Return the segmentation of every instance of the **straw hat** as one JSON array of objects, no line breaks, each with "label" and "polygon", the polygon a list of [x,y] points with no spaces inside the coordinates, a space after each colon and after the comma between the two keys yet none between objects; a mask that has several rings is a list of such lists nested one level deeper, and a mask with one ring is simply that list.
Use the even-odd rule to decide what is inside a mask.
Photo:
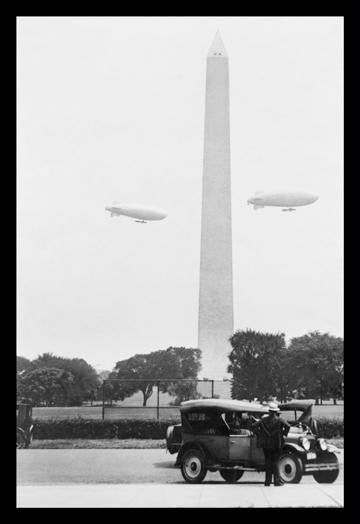
[{"label": "straw hat", "polygon": [[268,405],[269,412],[270,411],[275,412],[279,412],[280,410],[277,404],[273,402],[270,402]]}]

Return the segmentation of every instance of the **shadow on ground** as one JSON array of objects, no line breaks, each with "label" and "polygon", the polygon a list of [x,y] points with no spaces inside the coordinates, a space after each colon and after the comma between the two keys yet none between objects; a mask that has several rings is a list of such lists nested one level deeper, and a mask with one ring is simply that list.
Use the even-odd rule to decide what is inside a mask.
[{"label": "shadow on ground", "polygon": [[168,461],[166,462],[157,462],[153,463],[154,467],[159,468],[175,469],[179,469],[175,467],[175,462],[173,461]]}]

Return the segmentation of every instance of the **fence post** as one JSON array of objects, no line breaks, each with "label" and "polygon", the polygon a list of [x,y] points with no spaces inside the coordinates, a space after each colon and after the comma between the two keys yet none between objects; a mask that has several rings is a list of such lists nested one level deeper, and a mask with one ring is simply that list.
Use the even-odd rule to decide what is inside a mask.
[{"label": "fence post", "polygon": [[159,420],[159,382],[157,382],[157,420]]},{"label": "fence post", "polygon": [[210,381],[212,382],[212,392],[211,393],[213,399],[214,397],[214,380]]},{"label": "fence post", "polygon": [[104,397],[105,399],[104,390],[104,382],[106,381],[103,381],[102,386],[102,419],[104,422]]}]

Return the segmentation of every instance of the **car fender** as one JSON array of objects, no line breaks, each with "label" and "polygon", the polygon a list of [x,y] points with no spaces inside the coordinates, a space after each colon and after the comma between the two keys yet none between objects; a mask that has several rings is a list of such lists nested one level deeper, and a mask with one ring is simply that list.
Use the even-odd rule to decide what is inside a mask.
[{"label": "car fender", "polygon": [[174,436],[175,431],[175,427],[174,425],[167,427],[166,438],[166,447],[170,454],[173,454],[178,452],[181,445],[181,442],[176,442]]},{"label": "car fender", "polygon": [[303,447],[298,444],[294,443],[287,443],[283,446],[282,451],[291,452],[302,453],[302,454],[306,453],[306,451]]},{"label": "car fender", "polygon": [[195,441],[190,441],[182,445],[178,453],[175,466],[176,465],[180,465],[183,455],[190,449],[196,449],[201,451],[205,456],[207,460],[212,460],[212,457],[210,453],[206,447],[200,443]]},{"label": "car fender", "polygon": [[327,451],[331,453],[341,454],[341,450],[339,448],[332,444],[327,444]]}]

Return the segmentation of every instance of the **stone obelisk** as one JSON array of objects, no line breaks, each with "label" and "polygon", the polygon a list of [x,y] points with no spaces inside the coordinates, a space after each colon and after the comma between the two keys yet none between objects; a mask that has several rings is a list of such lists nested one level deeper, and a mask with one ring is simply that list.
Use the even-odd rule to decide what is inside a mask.
[{"label": "stone obelisk", "polygon": [[228,57],[219,32],[217,32],[207,57],[206,83],[205,121],[202,204],[199,308],[198,333],[198,346],[202,351],[202,376],[211,379],[223,379],[226,375],[229,362],[227,356],[231,349],[228,339],[233,333],[233,297],[232,252],[231,203],[230,141]]}]

